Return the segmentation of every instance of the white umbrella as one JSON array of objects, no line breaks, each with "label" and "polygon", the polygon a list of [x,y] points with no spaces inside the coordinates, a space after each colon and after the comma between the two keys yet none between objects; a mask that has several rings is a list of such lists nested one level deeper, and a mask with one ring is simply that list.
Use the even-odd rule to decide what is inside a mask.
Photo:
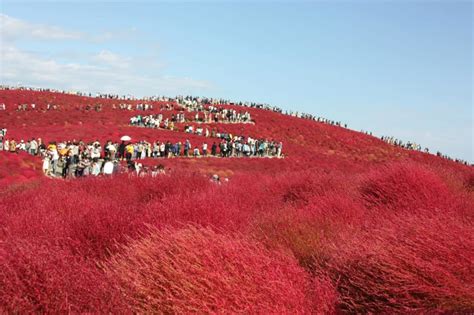
[{"label": "white umbrella", "polygon": [[124,136],[123,136],[119,139],[122,141],[130,141],[131,139],[131,137],[126,135]]}]

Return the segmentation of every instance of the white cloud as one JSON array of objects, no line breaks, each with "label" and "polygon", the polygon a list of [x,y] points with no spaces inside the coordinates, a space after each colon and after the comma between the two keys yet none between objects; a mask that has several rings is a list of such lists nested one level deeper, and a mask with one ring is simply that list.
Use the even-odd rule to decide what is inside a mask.
[{"label": "white cloud", "polygon": [[35,24],[11,17],[0,13],[0,20],[2,40],[16,40],[22,38],[30,38],[44,40],[75,40],[83,38],[84,34],[80,32],[67,31],[55,26],[51,26],[40,24]]},{"label": "white cloud", "polygon": [[0,59],[0,79],[2,84],[34,86],[55,88],[69,90],[79,90],[87,92],[104,92],[122,94],[133,94],[139,96],[154,94],[171,94],[198,93],[211,87],[208,82],[186,78],[164,76],[162,67],[157,61],[155,56],[123,56],[101,47],[96,54],[80,52],[70,55],[66,60],[50,52],[30,52],[19,48],[18,41],[24,43],[31,39],[44,40],[57,40],[56,47],[64,40],[72,40],[87,41],[88,45],[106,40],[115,39],[119,36],[126,36],[131,31],[119,32],[106,31],[97,35],[91,35],[81,32],[67,31],[55,26],[31,23],[8,16],[0,13],[1,32]]},{"label": "white cloud", "polygon": [[123,57],[110,51],[106,50],[103,50],[93,57],[94,60],[100,63],[103,63],[114,67],[121,68],[130,68],[131,58]]},{"label": "white cloud", "polygon": [[138,30],[134,27],[126,29],[113,31],[109,30],[101,31],[91,34],[84,32],[70,31],[59,27],[36,23],[32,23],[0,13],[0,22],[1,28],[0,35],[3,41],[14,41],[22,39],[51,40],[82,40],[94,43],[101,43],[109,41],[117,40],[132,39],[136,38]]},{"label": "white cloud", "polygon": [[90,62],[75,62],[61,63],[52,59],[45,58],[37,54],[26,52],[12,45],[2,45],[1,49],[0,72],[0,79],[3,84],[48,87],[69,90],[79,90],[87,92],[104,92],[142,96],[153,94],[163,94],[172,95],[186,93],[195,93],[212,88],[209,82],[187,78],[179,78],[162,75],[158,73],[152,74],[143,74],[141,67],[141,61],[121,56],[108,51],[102,51],[93,57]]}]

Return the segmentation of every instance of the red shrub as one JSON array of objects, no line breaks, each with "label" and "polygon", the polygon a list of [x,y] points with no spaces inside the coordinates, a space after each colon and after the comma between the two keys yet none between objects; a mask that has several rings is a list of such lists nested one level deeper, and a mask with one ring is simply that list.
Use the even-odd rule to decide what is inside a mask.
[{"label": "red shrub", "polygon": [[418,312],[466,312],[474,310],[474,237],[472,233],[472,222],[467,224],[447,214],[435,217],[414,215],[407,215],[402,218],[395,215],[386,216],[377,228],[347,238],[344,246],[339,247],[329,265],[333,278],[337,279],[342,309],[349,312],[397,313]]},{"label": "red shrub", "polygon": [[466,178],[464,184],[465,187],[467,191],[472,192],[474,192],[474,172],[465,177]]},{"label": "red shrub", "polygon": [[116,287],[98,270],[93,262],[85,260],[79,256],[72,255],[69,251],[61,248],[57,245],[43,242],[39,244],[28,241],[17,240],[0,242],[0,313],[81,313],[88,312],[121,313],[129,311],[128,307],[124,304]]},{"label": "red shrub", "polygon": [[447,187],[436,174],[420,165],[408,163],[397,163],[388,165],[380,168],[369,174],[361,190],[363,198],[369,207],[382,207],[394,210],[411,210],[419,208],[428,208],[433,210],[446,204],[450,204],[452,200],[452,196]]},{"label": "red shrub", "polygon": [[[158,310],[165,313],[213,312],[282,313],[309,313],[311,310],[307,295],[310,289],[310,283],[304,272],[292,258],[281,253],[269,251],[257,244],[238,236],[225,236],[206,229],[190,227],[182,230],[153,230],[148,236],[127,246],[124,251],[111,259],[106,266],[107,273],[114,279],[119,279],[124,291],[124,295],[137,312],[153,312]],[[321,301],[320,310],[330,309],[331,305],[326,305],[327,301]]]},{"label": "red shrub", "polygon": [[[355,313],[453,312],[473,310],[473,239],[474,202],[472,169],[431,155],[403,150],[358,132],[248,107],[257,124],[253,125],[218,125],[219,131],[282,141],[285,159],[219,158],[144,160],[145,165],[163,163],[168,171],[166,176],[140,178],[124,176],[70,180],[51,180],[41,176],[41,161],[26,154],[0,153],[0,312],[16,313],[101,312],[120,313],[148,311],[155,305],[166,311],[272,312]],[[116,140],[125,133],[137,140],[181,141],[188,137],[194,145],[215,140],[182,133],[127,126],[130,116],[144,112],[114,111],[111,106],[118,101],[32,91],[0,91],[0,103],[7,103],[8,110],[0,114],[0,127],[8,127],[8,137],[21,138],[41,137],[45,140]],[[43,107],[49,102],[61,105],[58,111],[16,112],[12,105],[25,102]],[[103,103],[101,113],[76,110],[77,105],[94,104]],[[218,185],[208,180],[213,173],[231,179]],[[151,235],[142,238],[151,225]],[[107,275],[98,267],[106,265]],[[119,301],[125,296],[125,305]]]},{"label": "red shrub", "polygon": [[355,201],[336,195],[313,198],[313,203],[303,208],[287,208],[265,213],[253,222],[253,235],[272,248],[282,248],[289,249],[303,266],[311,273],[318,272],[334,254],[334,245],[339,243],[343,235],[353,232],[355,228],[363,219],[364,213],[362,207],[357,205]]}]

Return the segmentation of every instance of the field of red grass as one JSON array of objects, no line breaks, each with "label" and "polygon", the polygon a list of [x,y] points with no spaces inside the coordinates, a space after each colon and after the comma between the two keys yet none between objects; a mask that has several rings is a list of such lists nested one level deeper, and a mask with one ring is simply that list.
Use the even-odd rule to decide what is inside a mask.
[{"label": "field of red grass", "polygon": [[[0,313],[58,313],[62,312],[127,313],[319,313],[468,313],[474,311],[474,169],[470,167],[418,152],[403,150],[366,135],[343,128],[250,108],[255,125],[217,125],[221,131],[282,141],[285,159],[187,158],[160,160],[169,170],[165,176],[140,178],[121,175],[111,178],[87,178],[75,180],[54,180],[42,176],[40,159],[24,154],[0,153]],[[0,113],[0,127],[8,127],[8,138],[25,139],[38,136],[45,140],[116,140],[125,133],[136,139],[174,141],[188,139],[197,144],[206,138],[176,132],[130,127],[127,120],[137,112],[112,110],[113,100],[96,99],[56,93],[24,91],[0,91],[0,103],[6,103],[9,110]],[[16,112],[13,106],[24,102],[44,105],[50,102],[62,105],[58,111]],[[76,106],[103,103],[102,113],[78,111]],[[218,186],[208,179],[215,172],[230,179]]]}]

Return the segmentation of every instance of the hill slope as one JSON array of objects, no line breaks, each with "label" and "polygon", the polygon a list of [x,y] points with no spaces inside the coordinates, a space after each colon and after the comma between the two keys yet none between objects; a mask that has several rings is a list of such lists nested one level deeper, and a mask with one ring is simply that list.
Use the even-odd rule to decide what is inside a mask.
[{"label": "hill slope", "polygon": [[[259,109],[227,105],[223,107],[249,111],[255,124],[202,124],[222,132],[283,142],[283,158],[192,158],[148,159],[143,163],[166,165],[167,174],[156,177],[138,177],[125,174],[111,178],[51,179],[41,175],[41,159],[25,154],[0,153],[0,310],[4,312],[195,312],[270,312],[274,313],[395,312],[461,312],[474,310],[474,238],[473,234],[474,198],[474,172],[472,168],[423,153],[399,149],[373,137],[339,127]],[[8,128],[7,138],[22,139],[41,138],[45,141],[79,140],[104,142],[109,139],[116,141],[125,134],[137,140],[183,141],[188,138],[194,145],[215,140],[182,132],[184,124],[178,126],[179,132],[129,126],[130,117],[145,112],[114,109],[122,101],[48,92],[1,90],[0,103],[7,103],[7,111],[0,111],[0,127]],[[177,110],[159,110],[166,102],[148,102],[154,105],[153,113],[162,113],[168,117]],[[214,173],[230,179],[219,185],[208,179]],[[36,103],[36,110],[17,111],[15,105]],[[102,104],[101,111],[85,110],[86,105]],[[48,104],[59,105],[56,110],[44,110]],[[124,101],[135,105],[141,101]]]}]

